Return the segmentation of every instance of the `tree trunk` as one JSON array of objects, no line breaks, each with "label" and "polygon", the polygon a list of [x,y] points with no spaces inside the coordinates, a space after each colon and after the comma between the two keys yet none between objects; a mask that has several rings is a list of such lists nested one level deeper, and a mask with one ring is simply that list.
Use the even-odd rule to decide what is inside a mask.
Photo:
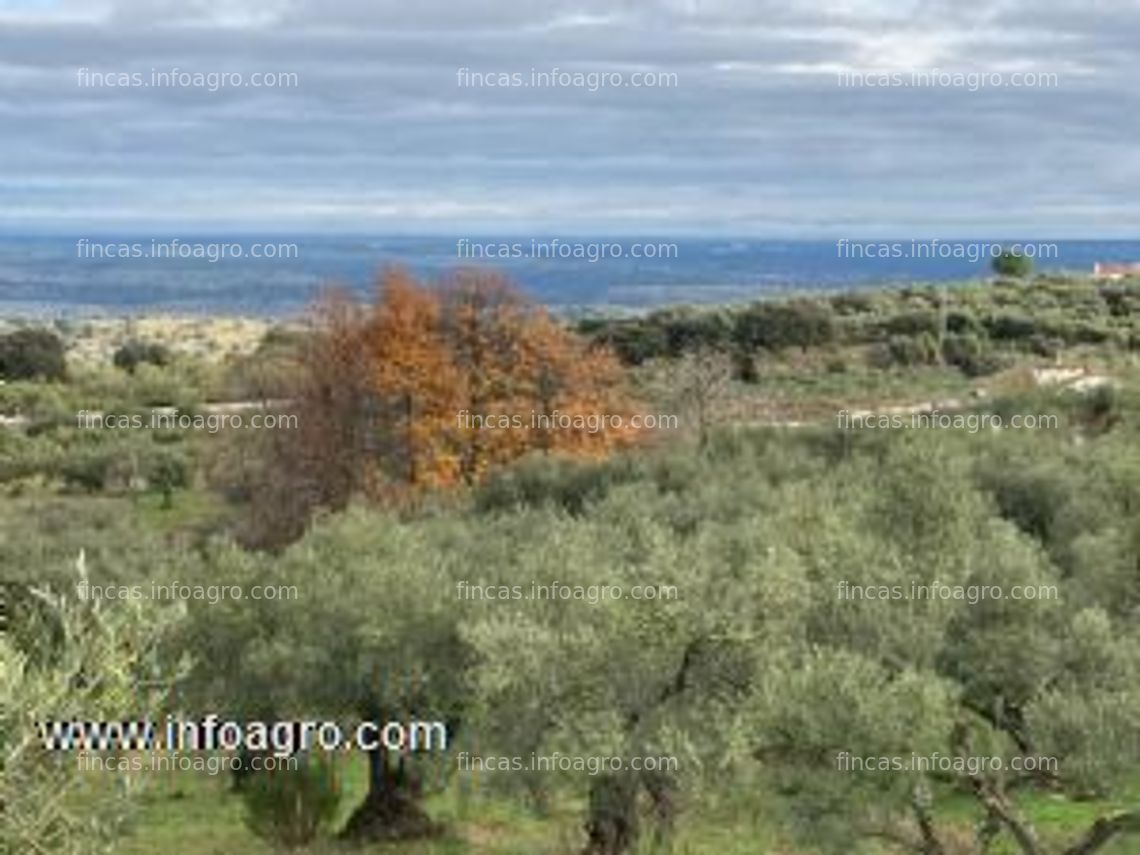
[{"label": "tree trunk", "polygon": [[915,787],[912,794],[911,805],[921,836],[921,849],[922,855],[945,855],[946,850],[938,836],[931,810],[931,797],[929,788],[925,780],[921,780]]},{"label": "tree trunk", "polygon": [[405,839],[434,836],[440,831],[417,803],[419,787],[413,775],[409,773],[403,755],[393,767],[388,750],[381,748],[369,752],[369,790],[364,800],[350,817],[342,833],[343,837],[356,840]]},{"label": "tree trunk", "polygon": [[589,813],[586,825],[588,841],[582,855],[620,855],[632,849],[639,837],[637,799],[639,782],[634,775],[618,773],[597,777],[592,784],[589,796]]},{"label": "tree trunk", "polygon": [[1096,820],[1079,842],[1065,850],[1064,855],[1092,855],[1100,850],[1118,835],[1129,834],[1140,834],[1140,810],[1117,815],[1110,818],[1103,817]]},{"label": "tree trunk", "polygon": [[645,772],[643,776],[643,782],[650,799],[654,824],[653,834],[654,840],[658,847],[666,847],[672,838],[677,810],[677,783],[672,776],[662,772]]},{"label": "tree trunk", "polygon": [[1003,823],[1024,855],[1046,855],[1032,826],[1020,816],[1012,804],[1000,789],[980,779],[974,779],[975,793],[991,817],[995,817]]}]

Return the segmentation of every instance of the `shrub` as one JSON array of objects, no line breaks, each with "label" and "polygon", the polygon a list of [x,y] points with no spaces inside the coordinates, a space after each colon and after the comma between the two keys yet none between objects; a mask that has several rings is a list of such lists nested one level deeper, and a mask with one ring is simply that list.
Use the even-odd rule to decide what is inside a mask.
[{"label": "shrub", "polygon": [[175,490],[187,487],[190,480],[190,465],[185,456],[175,450],[160,449],[149,462],[146,474],[149,485],[163,496],[163,508],[168,509],[173,507],[173,494]]},{"label": "shrub", "polygon": [[665,330],[654,317],[646,318],[613,320],[601,319],[587,319],[579,322],[576,327],[578,333],[594,341],[608,345],[625,365],[639,365],[649,360],[665,356],[669,351]]},{"label": "shrub", "polygon": [[701,311],[696,313],[682,312],[654,317],[663,319],[663,330],[668,356],[675,357],[703,348],[721,351],[731,338],[732,330],[730,322],[720,313],[708,311]]},{"label": "shrub", "polygon": [[1038,326],[1034,319],[1029,317],[1009,314],[1000,314],[986,319],[985,324],[991,337],[997,340],[1012,340],[1029,338],[1038,332]]},{"label": "shrub", "polygon": [[874,297],[870,295],[856,292],[849,292],[836,295],[831,298],[831,306],[837,314],[844,316],[858,314],[870,313],[875,311],[875,304]]},{"label": "shrub", "polygon": [[0,377],[9,380],[63,380],[66,373],[66,364],[63,341],[56,335],[45,329],[22,329],[0,337]]},{"label": "shrub", "polygon": [[991,264],[993,270],[997,275],[1005,277],[1023,278],[1029,276],[1034,268],[1032,259],[1020,253],[1006,249],[994,258]]},{"label": "shrub", "polygon": [[948,311],[946,318],[946,330],[951,333],[965,333],[984,334],[984,327],[973,314],[967,312],[957,311]]},{"label": "shrub", "polygon": [[1102,344],[1109,340],[1112,336],[1111,332],[1105,328],[1088,324],[1078,324],[1074,331],[1074,339],[1075,343],[1094,344]]},{"label": "shrub", "polygon": [[132,340],[123,345],[114,353],[112,361],[116,367],[133,374],[137,366],[143,362],[162,367],[170,363],[171,355],[169,349],[162,345],[157,343]]},{"label": "shrub", "polygon": [[475,507],[481,512],[488,513],[522,507],[556,506],[572,514],[580,514],[589,505],[604,498],[614,486],[636,480],[638,473],[628,459],[585,463],[561,457],[551,457],[543,455],[531,458],[492,475],[475,493]]},{"label": "shrub", "polygon": [[78,450],[67,455],[59,464],[59,474],[68,488],[78,488],[91,493],[102,491],[109,485],[118,459],[114,450],[92,448]]},{"label": "shrub", "polygon": [[912,311],[893,316],[885,322],[884,329],[889,335],[904,336],[918,336],[924,334],[936,335],[941,327],[937,313],[929,311]]},{"label": "shrub", "polygon": [[[1050,544],[1056,532],[1057,521],[1064,516],[1076,497],[1076,488],[1064,474],[1056,468],[1045,465],[1029,466],[1023,459],[1003,460],[991,459],[979,474],[980,481],[992,494],[1002,517],[1012,522],[1021,530],[1045,545]],[[1014,402],[1015,408],[1021,405]]]},{"label": "shrub", "polygon": [[1095,387],[1086,394],[1081,396],[1081,400],[1077,410],[1077,417],[1083,426],[1096,431],[1106,431],[1112,428],[1121,418],[1121,403],[1116,387],[1106,383]]},{"label": "shrub", "polygon": [[331,822],[339,802],[340,788],[332,761],[320,755],[296,755],[297,768],[264,772],[256,775],[241,791],[246,810],[246,824],[254,834],[270,843],[286,848],[299,848],[312,842],[320,831]]},{"label": "shrub", "polygon": [[974,335],[968,334],[948,335],[942,341],[942,358],[948,364],[960,368],[967,374],[971,373],[968,369],[980,358],[984,349],[982,342]]},{"label": "shrub", "polygon": [[1029,339],[1028,344],[1030,351],[1036,355],[1042,356],[1051,359],[1056,357],[1064,348],[1066,343],[1064,339],[1052,336],[1048,336],[1043,334],[1036,334]]},{"label": "shrub", "polygon": [[737,315],[733,335],[738,345],[747,349],[766,348],[774,351],[796,346],[804,350],[810,347],[827,344],[834,340],[835,334],[834,320],[829,307],[814,301],[801,299],[780,303],[757,303],[743,310]]},{"label": "shrub", "polygon": [[1127,289],[1103,288],[1099,292],[1100,296],[1105,302],[1108,308],[1110,315],[1114,317],[1128,317],[1131,313],[1130,293]]},{"label": "shrub", "polygon": [[1009,361],[993,350],[985,339],[971,334],[945,336],[942,345],[942,355],[945,362],[958,368],[962,373],[971,378],[990,375],[1007,367]]},{"label": "shrub", "polygon": [[927,333],[918,337],[900,336],[894,336],[888,341],[887,346],[892,364],[904,366],[925,365],[930,364],[936,361],[938,352],[936,340]]},{"label": "shrub", "polygon": [[735,378],[745,383],[752,384],[759,382],[759,374],[756,367],[755,358],[749,353],[738,349],[733,351],[732,357],[733,367],[733,373]]}]

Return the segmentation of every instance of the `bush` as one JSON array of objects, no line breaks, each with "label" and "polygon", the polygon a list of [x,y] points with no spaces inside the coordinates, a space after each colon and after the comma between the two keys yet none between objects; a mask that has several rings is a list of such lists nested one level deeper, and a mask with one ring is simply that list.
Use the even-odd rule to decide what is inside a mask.
[{"label": "bush", "polygon": [[832,342],[835,337],[834,319],[828,306],[809,300],[802,299],[781,303],[758,303],[743,310],[737,315],[733,332],[733,337],[738,345],[747,349],[765,348],[771,350],[779,350],[789,347],[799,347],[804,350]]},{"label": "bush", "polygon": [[700,311],[696,313],[682,312],[654,316],[651,320],[663,321],[663,330],[668,356],[675,357],[704,348],[716,351],[723,349],[732,337],[732,326],[722,313],[708,311]]},{"label": "bush", "polygon": [[138,365],[142,363],[148,363],[159,367],[163,367],[170,363],[171,354],[168,348],[160,344],[132,340],[122,346],[114,353],[112,361],[116,367],[133,374]]},{"label": "bush", "polygon": [[984,339],[972,334],[947,335],[942,342],[942,357],[945,363],[956,367],[969,377],[980,377],[995,373],[1006,366],[1006,360],[992,350]]},{"label": "bush", "polygon": [[577,324],[577,332],[593,341],[609,346],[625,365],[639,365],[649,360],[665,356],[668,352],[666,332],[654,318],[613,320],[601,319],[584,319]]},{"label": "bush", "polygon": [[1033,259],[1008,249],[1002,251],[998,256],[994,258],[991,265],[993,270],[997,275],[1005,277],[1023,278],[1029,276],[1033,269]]},{"label": "bush", "polygon": [[736,379],[742,382],[750,384],[758,383],[760,378],[757,369],[755,359],[752,354],[737,349],[733,351],[732,357],[733,367],[733,373]]},{"label": "bush", "polygon": [[312,842],[320,831],[333,820],[340,797],[339,783],[331,759],[318,755],[295,755],[298,762],[297,768],[263,772],[253,776],[241,792],[247,811],[245,823],[254,834],[270,843],[286,848],[299,848]]},{"label": "bush", "polygon": [[163,508],[168,509],[173,507],[173,494],[175,490],[187,487],[190,481],[190,465],[186,457],[178,451],[161,449],[153,457],[147,466],[146,477],[151,487],[163,496]]},{"label": "bush", "polygon": [[1112,333],[1107,329],[1089,324],[1078,324],[1074,331],[1074,342],[1080,344],[1102,344],[1108,341],[1112,338]]},{"label": "bush", "polygon": [[855,292],[848,292],[835,295],[831,299],[831,305],[836,313],[843,316],[870,313],[875,312],[875,301],[872,295]]},{"label": "bush", "polygon": [[56,335],[45,329],[22,329],[0,337],[0,377],[9,380],[63,380],[66,374],[66,364],[63,341]]},{"label": "bush", "polygon": [[1077,418],[1084,427],[1097,431],[1106,431],[1112,428],[1121,419],[1121,404],[1119,394],[1114,386],[1106,383],[1095,387],[1086,394],[1082,395],[1077,411]]},{"label": "bush", "polygon": [[636,480],[639,474],[629,458],[587,463],[569,459],[542,455],[530,458],[492,475],[475,493],[475,508],[483,514],[526,507],[556,506],[574,515],[582,513],[587,506],[604,498],[614,486]]},{"label": "bush", "polygon": [[940,324],[937,313],[928,311],[912,311],[893,316],[885,322],[884,329],[889,335],[900,336],[918,336],[923,334],[938,335]]},{"label": "bush", "polygon": [[1028,344],[1030,351],[1036,355],[1052,359],[1056,357],[1064,348],[1066,344],[1065,339],[1040,334],[1036,334],[1029,339]]},{"label": "bush", "polygon": [[985,324],[992,338],[998,340],[1013,340],[1029,338],[1039,332],[1037,323],[1034,319],[1029,317],[1009,314],[1002,314],[987,318]]},{"label": "bush", "polygon": [[1110,315],[1114,317],[1129,317],[1132,313],[1132,309],[1129,290],[1110,288],[1102,288],[1099,293],[1106,304]]},{"label": "bush", "polygon": [[110,483],[119,458],[114,449],[96,448],[84,448],[69,453],[59,462],[59,474],[67,487],[80,489],[92,493],[104,490]]},{"label": "bush", "polygon": [[967,312],[957,311],[948,311],[946,318],[946,330],[951,333],[972,333],[977,335],[984,334],[984,328],[975,316]]},{"label": "bush", "polygon": [[892,364],[904,366],[927,365],[936,362],[938,352],[936,340],[927,333],[918,337],[900,336],[894,336],[887,342],[887,350]]}]

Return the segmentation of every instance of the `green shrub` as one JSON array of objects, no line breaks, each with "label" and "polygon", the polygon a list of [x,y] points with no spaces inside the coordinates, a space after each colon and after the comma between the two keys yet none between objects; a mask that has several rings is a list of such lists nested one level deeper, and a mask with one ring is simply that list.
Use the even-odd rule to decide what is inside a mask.
[{"label": "green shrub", "polygon": [[1023,278],[1029,276],[1034,268],[1032,259],[1020,253],[1006,249],[993,259],[991,265],[993,270],[997,275],[1005,277]]},{"label": "green shrub", "polygon": [[256,773],[241,792],[246,809],[246,824],[254,834],[272,844],[285,848],[296,849],[311,843],[322,829],[328,826],[335,814],[340,798],[340,786],[331,759],[319,755],[294,755],[298,761],[297,768]]},{"label": "green shrub", "polygon": [[843,316],[875,312],[875,302],[873,296],[857,292],[848,292],[836,295],[831,298],[831,305],[836,313]]},{"label": "green shrub", "polygon": [[611,348],[625,365],[639,365],[649,360],[666,356],[668,352],[666,333],[662,326],[652,317],[647,318],[625,319],[584,319],[577,324],[577,332]]},{"label": "green shrub", "polygon": [[114,354],[112,360],[115,366],[132,374],[140,363],[146,363],[160,367],[166,366],[171,361],[171,354],[168,348],[161,344],[132,340],[118,348]]},{"label": "green shrub", "polygon": [[942,341],[942,357],[945,363],[956,367],[969,377],[979,377],[989,375],[1006,367],[1007,361],[994,351],[986,340],[973,334],[947,335]]},{"label": "green shrub", "polygon": [[66,374],[66,364],[63,341],[56,335],[45,329],[22,329],[0,337],[0,378],[8,380],[63,380]]},{"label": "green shrub", "polygon": [[760,378],[758,373],[754,356],[747,352],[737,349],[732,352],[733,373],[736,378],[742,382],[750,384],[758,383]]},{"label": "green shrub", "polygon": [[1066,343],[1064,339],[1042,334],[1036,334],[1028,339],[1028,345],[1031,352],[1037,355],[1052,359],[1056,357],[1065,347]]},{"label": "green shrub", "polygon": [[1131,315],[1132,309],[1130,298],[1131,294],[1127,289],[1111,288],[1102,288],[1098,293],[1106,304],[1110,315],[1114,317],[1127,317]]},{"label": "green shrub", "polygon": [[188,459],[181,453],[175,450],[160,447],[153,455],[147,466],[146,477],[151,487],[163,496],[163,507],[168,509],[173,506],[173,495],[175,490],[187,487],[190,481],[191,468]]},{"label": "green shrub", "polygon": [[1083,344],[1103,344],[1112,338],[1112,334],[1108,329],[1090,324],[1078,324],[1074,330],[1074,343]]},{"label": "green shrub", "polygon": [[985,329],[979,320],[972,313],[960,311],[948,311],[946,317],[946,332],[961,334],[970,333],[977,335],[984,335]]},{"label": "green shrub", "polygon": [[991,337],[996,340],[1012,340],[1027,339],[1039,332],[1037,322],[1032,318],[1024,316],[1009,314],[1001,314],[985,319],[985,325]]},{"label": "green shrub", "polygon": [[903,366],[928,365],[934,363],[937,359],[937,343],[933,336],[926,334],[917,337],[903,336],[892,336],[887,343],[887,348],[892,364]]},{"label": "green shrub", "polygon": [[104,490],[109,484],[119,459],[115,449],[101,448],[84,448],[65,455],[58,465],[58,473],[67,487],[80,489],[92,493]]},{"label": "green shrub", "polygon": [[679,310],[677,311],[656,314],[650,319],[662,324],[666,350],[670,357],[679,357],[685,353],[704,348],[715,351],[724,349],[731,339],[732,325],[723,313],[704,310]]},{"label": "green shrub", "polygon": [[800,299],[781,303],[756,303],[741,311],[736,317],[732,335],[739,346],[748,349],[764,348],[777,351],[789,347],[799,347],[804,350],[832,342],[835,337],[834,319],[828,306],[811,300]]},{"label": "green shrub", "polygon": [[1121,404],[1119,394],[1115,386],[1107,383],[1095,387],[1082,396],[1077,411],[1077,417],[1083,426],[1098,431],[1105,431],[1110,429],[1121,419]]},{"label": "green shrub", "polygon": [[941,326],[938,313],[930,311],[912,311],[893,316],[884,323],[884,331],[888,334],[894,336],[918,336],[924,334],[937,335]]},{"label": "green shrub", "polygon": [[579,514],[590,504],[605,497],[615,485],[635,480],[638,474],[628,458],[592,463],[587,463],[559,457],[535,456],[494,474],[475,492],[475,506],[481,513],[516,509],[522,507],[558,506],[572,514]]}]

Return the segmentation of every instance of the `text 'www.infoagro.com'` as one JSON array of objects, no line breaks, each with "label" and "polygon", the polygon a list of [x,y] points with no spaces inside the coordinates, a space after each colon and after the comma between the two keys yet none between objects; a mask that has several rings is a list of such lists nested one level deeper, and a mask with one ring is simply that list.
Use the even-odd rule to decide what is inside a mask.
[{"label": "text 'www.infoagro.com'", "polygon": [[365,721],[348,731],[334,721],[287,720],[271,722],[222,720],[215,714],[199,720],[186,720],[169,716],[160,726],[147,719],[115,721],[49,720],[37,723],[45,749],[54,751],[174,750],[179,751],[246,751],[269,752],[282,757],[316,748],[326,751],[441,751],[447,749],[448,733],[444,722],[419,720],[378,722]]}]

